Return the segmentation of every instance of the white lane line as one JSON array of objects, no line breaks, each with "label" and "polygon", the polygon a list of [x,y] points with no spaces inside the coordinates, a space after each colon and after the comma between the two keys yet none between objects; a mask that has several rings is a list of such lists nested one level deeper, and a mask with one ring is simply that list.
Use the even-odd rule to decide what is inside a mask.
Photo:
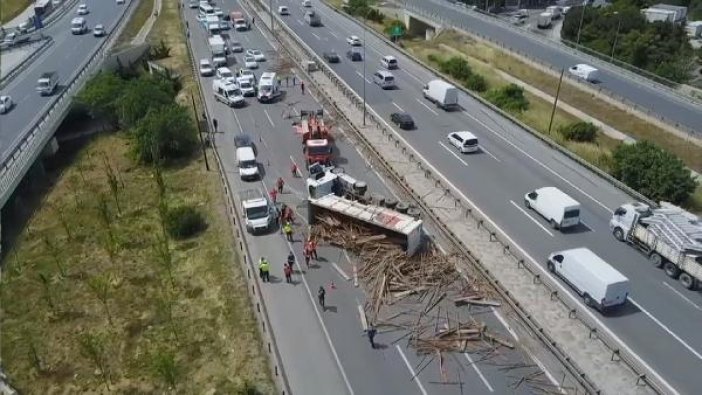
[{"label": "white lane line", "polygon": [[238,126],[240,133],[243,133],[243,129],[237,115],[235,111],[232,111],[232,113],[234,116],[236,122]]},{"label": "white lane line", "polygon": [[250,40],[248,36],[247,35],[243,35],[244,39],[246,42],[250,42]]},{"label": "white lane line", "polygon": [[394,102],[392,102],[392,103],[399,111],[404,113],[405,111],[398,105]]},{"label": "white lane line", "polygon": [[491,128],[481,121],[465,111],[462,111],[463,114],[477,122],[489,131],[523,154],[560,179],[582,194],[596,203],[609,213],[613,213],[612,210],[589,194],[550,168],[540,161],[529,154],[525,151]]},{"label": "white lane line", "polygon": [[362,329],[365,331],[368,329],[367,317],[366,317],[364,309],[362,305],[358,304],[357,306]]},{"label": "white lane line", "polygon": [[366,78],[364,78],[363,74],[361,72],[357,71],[356,70],[356,74],[363,79],[365,79],[366,82],[370,84],[372,82]]},{"label": "white lane line", "polygon": [[333,31],[329,30],[328,33],[333,36],[333,37],[338,38],[338,37]]},{"label": "white lane line", "polygon": [[266,109],[264,109],[264,112],[272,127],[275,127],[275,125],[272,119]]},{"label": "white lane line", "polygon": [[663,280],[663,284],[679,296],[684,300],[690,304],[696,309],[702,312],[702,308],[684,295],[678,291],[672,286],[666,282],[664,281]]},{"label": "white lane line", "polygon": [[473,360],[469,355],[468,353],[463,353],[464,357],[468,360],[471,366],[478,375],[482,381],[485,386],[487,387],[490,392],[494,392],[493,388],[479,369],[476,364]]},{"label": "white lane line", "polygon": [[424,395],[428,395],[427,391],[425,389],[420,381],[411,365],[402,350],[400,346],[396,344],[395,346],[398,352],[405,363],[412,376],[412,380],[414,380],[418,386],[420,390],[420,392]]},{"label": "white lane line", "polygon": [[493,307],[491,307],[491,309],[496,318],[498,319],[505,328],[511,335],[515,340],[515,341],[519,341],[519,338],[515,331],[512,329],[502,315]]},{"label": "white lane line", "polygon": [[296,173],[298,173],[295,175],[301,176],[301,169],[300,171],[299,167],[292,156],[291,154],[289,157],[292,163],[293,164],[294,164],[296,169],[297,169]]},{"label": "white lane line", "polygon": [[516,208],[520,211],[526,216],[533,222],[541,228],[541,229],[552,237],[554,237],[553,233],[551,232],[536,219],[532,217],[532,216],[516,203],[510,199],[510,203]]},{"label": "white lane line", "polygon": [[412,73],[409,72],[403,69],[400,70],[402,71],[412,78],[414,79],[421,84],[424,84],[424,81],[423,81]]},{"label": "white lane line", "polygon": [[645,314],[665,331],[675,339],[696,357],[702,361],[702,355],[693,348],[665,325],[639,304],[633,299],[629,297],[629,301],[631,302]]},{"label": "white lane line", "polygon": [[319,40],[321,40],[321,38],[316,34],[311,32],[311,34]]},{"label": "white lane line", "polygon": [[549,380],[555,387],[559,388],[559,392],[561,393],[565,393],[561,387],[561,385],[549,371],[542,362],[527,350],[525,349],[532,360],[534,360],[539,367],[545,374]]},{"label": "white lane line", "polygon": [[595,231],[591,226],[587,225],[584,221],[580,220],[579,222],[584,226],[591,232],[594,233]]},{"label": "white lane line", "polygon": [[501,162],[501,160],[499,159],[485,148],[483,145],[480,145],[480,149],[484,152],[490,156],[495,160],[499,162]]},{"label": "white lane line", "polygon": [[459,157],[455,151],[450,148],[440,141],[437,143],[440,145],[453,156],[467,167],[468,167],[468,165],[460,156]]},{"label": "white lane line", "polygon": [[350,281],[350,277],[347,275],[343,269],[341,269],[336,262],[333,262],[331,263],[334,268],[344,280],[349,281]]},{"label": "white lane line", "polygon": [[296,20],[296,21],[299,25],[304,26],[304,25],[300,20]]},{"label": "white lane line", "polygon": [[416,101],[423,106],[428,110],[434,114],[434,115],[438,116],[438,113],[432,109],[427,105],[423,102],[416,98],[415,99]]}]

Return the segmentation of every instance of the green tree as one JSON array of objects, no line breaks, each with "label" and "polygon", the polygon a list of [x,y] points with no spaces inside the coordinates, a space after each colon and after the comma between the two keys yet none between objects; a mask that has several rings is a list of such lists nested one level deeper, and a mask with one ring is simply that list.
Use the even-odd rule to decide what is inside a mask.
[{"label": "green tree", "polygon": [[464,81],[472,75],[472,70],[470,66],[467,61],[463,58],[458,56],[454,56],[440,63],[440,70],[445,73],[457,79],[457,80]]},{"label": "green tree", "polygon": [[135,127],[140,120],[145,117],[150,110],[158,109],[160,107],[170,105],[174,103],[175,92],[173,88],[172,84],[159,77],[153,77],[147,74],[135,79],[131,80],[127,83],[123,93],[115,103],[120,125],[128,129]]},{"label": "green tree", "polygon": [[114,126],[117,126],[118,120],[116,102],[123,92],[127,83],[115,73],[109,72],[101,72],[88,81],[84,88],[80,91],[76,98],[79,103],[87,106],[91,114],[95,117],[99,117],[104,119]]},{"label": "green tree", "polygon": [[622,144],[614,150],[612,172],[613,176],[649,198],[658,201],[662,200],[678,204],[684,203],[696,187],[696,182],[692,177],[690,171],[679,158],[648,141],[643,141],[633,144]]},{"label": "green tree", "polygon": [[176,104],[172,104],[149,111],[144,118],[140,120],[131,133],[135,141],[133,148],[136,158],[145,163],[152,163],[156,161],[166,161],[183,157],[190,155],[197,146],[197,135],[188,111]]},{"label": "green tree", "polygon": [[598,128],[591,123],[587,122],[575,122],[570,124],[562,126],[557,130],[563,137],[568,140],[580,142],[592,142],[596,141]]},{"label": "green tree", "polygon": [[525,96],[522,88],[514,84],[510,84],[501,88],[493,90],[487,93],[486,98],[491,102],[500,108],[512,112],[521,112],[527,110],[529,106],[529,102]]}]

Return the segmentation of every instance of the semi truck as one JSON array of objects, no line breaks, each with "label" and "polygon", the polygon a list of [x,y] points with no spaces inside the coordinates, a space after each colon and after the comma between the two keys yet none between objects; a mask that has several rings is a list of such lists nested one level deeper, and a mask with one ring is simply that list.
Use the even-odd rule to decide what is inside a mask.
[{"label": "semi truck", "polygon": [[447,111],[458,107],[458,89],[454,86],[442,80],[431,80],[423,87],[423,93],[424,97],[441,108]]},{"label": "semi truck", "polygon": [[699,217],[667,202],[661,202],[660,208],[653,208],[645,203],[635,202],[624,204],[615,210],[609,224],[611,231],[616,239],[627,243],[643,252],[654,267],[663,268],[666,274],[672,278],[677,278],[683,286],[691,290],[696,288],[702,279],[702,222]]}]

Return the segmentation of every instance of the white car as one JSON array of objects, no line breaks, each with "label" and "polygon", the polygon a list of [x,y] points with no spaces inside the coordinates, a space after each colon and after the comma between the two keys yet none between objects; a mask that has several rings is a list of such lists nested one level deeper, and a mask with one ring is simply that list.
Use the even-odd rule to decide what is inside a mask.
[{"label": "white car", "polygon": [[243,52],[243,48],[242,46],[239,42],[234,40],[230,40],[228,45],[231,52],[238,53]]},{"label": "white car", "polygon": [[241,92],[243,96],[248,97],[254,96],[256,95],[255,88],[253,82],[246,78],[240,77],[237,79],[237,83]]},{"label": "white car", "polygon": [[359,37],[354,35],[347,37],[346,42],[352,46],[362,46],[362,43]]},{"label": "white car", "polygon": [[262,51],[255,49],[249,49],[246,51],[246,55],[249,56],[253,57],[257,62],[261,62],[266,60],[265,56]]},{"label": "white car", "polygon": [[479,148],[478,141],[475,135],[470,132],[466,131],[458,131],[451,133],[447,136],[450,144],[458,148],[461,153],[477,152]]},{"label": "white car", "polygon": [[199,6],[200,2],[197,0],[190,0],[188,4],[190,9],[197,9]]},{"label": "white car", "polygon": [[13,107],[13,103],[11,97],[9,96],[0,96],[0,114],[4,114],[8,112]]},{"label": "white car", "polygon": [[256,80],[256,76],[254,72],[252,70],[244,68],[241,68],[238,73],[238,77],[245,78],[251,80],[253,84]]},{"label": "white car", "polygon": [[93,35],[96,37],[100,37],[105,36],[106,32],[104,26],[101,24],[97,24],[93,29]]},{"label": "white car", "polygon": [[302,2],[302,6],[307,8],[312,7],[312,5],[311,0],[303,0]]},{"label": "white car", "polygon": [[80,15],[85,15],[89,13],[88,6],[85,4],[80,4],[77,10],[77,14]]},{"label": "white car", "polygon": [[244,64],[246,68],[253,69],[258,68],[258,63],[253,56],[246,55],[244,58]]},{"label": "white car", "polygon": [[284,6],[279,6],[278,9],[279,14],[283,16],[289,15],[289,12],[288,7]]},{"label": "white car", "polygon": [[221,67],[216,69],[216,78],[220,79],[227,83],[234,83],[236,82],[236,78],[232,71],[229,68],[225,67]]},{"label": "white car", "polygon": [[201,59],[199,63],[199,67],[200,75],[203,76],[212,76],[214,73],[214,69],[209,59]]},{"label": "white car", "polygon": [[116,0],[116,3],[119,4],[124,4],[125,0]]}]

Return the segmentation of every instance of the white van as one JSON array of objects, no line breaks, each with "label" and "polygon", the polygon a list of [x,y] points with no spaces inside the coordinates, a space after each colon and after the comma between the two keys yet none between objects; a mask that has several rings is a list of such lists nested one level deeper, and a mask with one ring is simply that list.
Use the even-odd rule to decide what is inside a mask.
[{"label": "white van", "polygon": [[627,278],[590,250],[586,248],[577,248],[553,253],[548,257],[547,268],[566,282],[582,297],[586,305],[597,309],[603,312],[622,305],[626,302],[630,289],[630,284]]},{"label": "white van", "polygon": [[475,135],[470,132],[466,131],[460,131],[456,132],[452,132],[447,136],[450,144],[458,148],[461,153],[467,153],[474,152],[478,151],[479,147],[478,140]]},{"label": "white van", "polygon": [[257,97],[260,102],[265,103],[273,101],[279,94],[279,89],[278,89],[276,73],[274,72],[264,72],[261,76],[259,80]]},{"label": "white van", "polygon": [[213,82],[213,90],[215,99],[231,107],[239,107],[245,105],[245,99],[242,93],[236,84],[225,79],[215,79]]},{"label": "white van", "polygon": [[88,29],[86,21],[83,17],[77,17],[72,19],[71,24],[71,30],[72,34],[77,35],[85,33]]},{"label": "white van", "polygon": [[398,68],[398,63],[397,59],[393,56],[388,55],[383,57],[381,60],[381,63],[385,68],[389,70],[396,69]]},{"label": "white van", "polygon": [[211,15],[215,16],[215,12],[214,7],[205,2],[200,2],[199,7],[199,15],[200,19],[204,19],[207,16]]},{"label": "white van", "polygon": [[242,180],[253,180],[258,179],[259,175],[259,171],[258,164],[256,161],[256,157],[253,148],[249,146],[244,147],[240,147],[236,149],[236,154],[237,164],[239,169],[239,173]]},{"label": "white van", "polygon": [[554,229],[561,229],[576,226],[580,223],[579,219],[580,211],[580,204],[575,200],[557,188],[553,187],[542,187],[526,194],[524,198],[524,203],[527,208],[532,208],[549,222]]},{"label": "white van", "polygon": [[577,64],[568,68],[570,74],[583,79],[589,82],[595,82],[599,81],[599,70],[589,65],[585,64]]},{"label": "white van", "polygon": [[373,79],[374,83],[378,85],[383,89],[391,89],[395,87],[395,79],[392,73],[388,71],[382,70],[377,70],[373,75]]}]

